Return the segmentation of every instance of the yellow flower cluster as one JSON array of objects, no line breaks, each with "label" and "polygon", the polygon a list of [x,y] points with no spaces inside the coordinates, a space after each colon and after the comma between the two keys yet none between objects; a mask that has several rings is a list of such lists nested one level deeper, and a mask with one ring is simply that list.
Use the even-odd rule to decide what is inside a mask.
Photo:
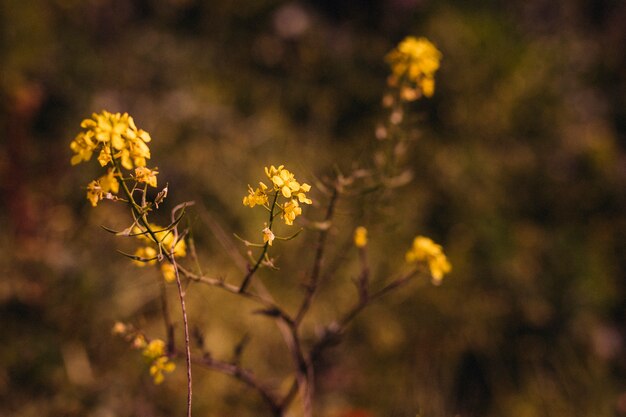
[{"label": "yellow flower cluster", "polygon": [[119,190],[119,182],[117,179],[113,169],[109,169],[107,173],[98,179],[93,181],[87,185],[87,198],[91,203],[95,207],[99,201],[106,197],[109,194],[117,194]]},{"label": "yellow flower cluster", "polygon": [[150,365],[150,373],[153,378],[155,384],[159,384],[163,382],[164,378],[164,372],[172,373],[175,368],[175,363],[172,362],[166,354],[165,349],[165,342],[159,339],[153,340],[145,346],[142,352],[143,356]]},{"label": "yellow flower cluster", "polygon": [[[162,227],[154,224],[150,224],[150,229],[154,231],[155,236],[160,243],[163,249],[177,257],[186,257],[186,244],[183,238],[174,243],[175,236],[171,230],[166,230]],[[137,248],[134,255],[143,260],[136,260],[132,261],[138,266],[155,265],[158,253],[158,248],[155,248],[155,243],[150,235],[142,232],[146,232],[135,226],[133,233],[143,233],[136,236],[148,245]],[[175,281],[176,277],[174,266],[165,261],[160,264],[160,269],[166,282],[171,282]]]},{"label": "yellow flower cluster", "polygon": [[78,134],[69,146],[74,153],[71,159],[71,164],[75,165],[84,162],[89,161],[94,153],[98,152],[98,160],[101,166],[111,165],[107,175],[91,182],[87,188],[87,197],[93,207],[109,193],[116,195],[120,187],[116,177],[121,177],[116,161],[124,168],[128,170],[135,168],[135,180],[140,183],[144,183],[156,187],[157,183],[156,176],[159,171],[146,168],[146,160],[150,158],[150,150],[147,143],[151,141],[151,137],[146,131],[137,128],[132,117],[127,114],[111,113],[103,110],[100,114],[94,113],[91,118],[82,121],[81,126],[84,130]]},{"label": "yellow flower cluster", "polygon": [[406,254],[406,261],[409,263],[420,262],[424,262],[428,264],[433,281],[436,285],[440,283],[444,274],[451,272],[451,265],[444,254],[441,246],[435,243],[429,238],[422,236],[417,236],[414,240],[411,248]]},{"label": "yellow flower cluster", "polygon": [[392,74],[389,79],[389,84],[394,87],[400,85],[401,98],[407,101],[412,101],[418,99],[422,94],[427,97],[431,97],[434,93],[435,86],[434,75],[439,68],[442,55],[440,51],[429,41],[425,38],[407,37],[393,50],[387,55],[386,60],[390,65],[392,70]]},{"label": "yellow flower cluster", "polygon": [[[273,166],[265,167],[265,173],[271,184],[271,190],[265,183],[260,182],[258,188],[254,189],[248,185],[248,195],[243,197],[243,204],[250,207],[257,205],[262,205],[269,209],[269,194],[274,192],[276,196],[281,195],[288,200],[283,204],[276,204],[280,209],[280,215],[287,225],[292,225],[296,217],[302,214],[302,209],[299,203],[312,204],[312,201],[305,195],[312,187],[305,183],[300,184],[295,178],[294,174],[284,168],[284,164],[277,167]],[[264,231],[264,238],[265,242],[270,241],[269,235]]]}]

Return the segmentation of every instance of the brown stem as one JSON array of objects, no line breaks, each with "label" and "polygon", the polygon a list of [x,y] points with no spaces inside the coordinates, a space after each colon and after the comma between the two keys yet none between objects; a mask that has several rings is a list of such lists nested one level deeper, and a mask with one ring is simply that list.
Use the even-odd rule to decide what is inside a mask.
[{"label": "brown stem", "polygon": [[[171,261],[174,268],[179,297],[182,313],[184,327],[185,345],[186,364],[187,370],[187,387],[188,391],[187,402],[187,417],[192,417],[192,381],[191,364],[190,341],[188,322],[185,303],[185,294],[183,290],[175,257],[172,254]],[[176,240],[174,240],[174,244],[176,244]]]},{"label": "brown stem", "polygon": [[211,369],[233,377],[256,391],[262,398],[271,410],[274,416],[283,416],[282,412],[283,408],[278,398],[273,394],[272,390],[257,379],[253,372],[242,367],[236,364],[215,359],[207,354],[200,358],[193,358],[193,362]]},{"label": "brown stem", "polygon": [[[239,290],[240,293],[244,293],[252,277],[259,267],[266,254],[269,247],[269,242],[266,242],[263,247],[263,249],[254,266],[249,270],[244,279]],[[276,191],[271,205],[270,210],[269,222],[267,227],[271,230],[272,228],[274,217],[274,210],[277,202],[279,191]]]},{"label": "brown stem", "polygon": [[[325,245],[329,230],[329,228],[321,231],[317,243],[316,252],[309,282],[306,287],[306,293],[295,320],[296,324],[300,323],[309,309],[312,299],[317,289],[324,253]],[[326,215],[323,222],[330,222],[334,213],[334,210],[338,196],[338,186],[335,185],[332,192],[330,200],[328,204]]]}]

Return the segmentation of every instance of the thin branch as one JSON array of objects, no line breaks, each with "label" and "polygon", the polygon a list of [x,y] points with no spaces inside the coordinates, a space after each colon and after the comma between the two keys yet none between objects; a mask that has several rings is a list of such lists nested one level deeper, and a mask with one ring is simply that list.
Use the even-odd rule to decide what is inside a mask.
[{"label": "thin branch", "polygon": [[184,328],[185,346],[185,350],[187,370],[188,395],[187,400],[187,416],[191,417],[192,413],[192,382],[191,363],[190,340],[187,315],[186,313],[185,298],[185,294],[183,290],[175,257],[171,255],[171,261],[174,268],[179,297],[182,313]]},{"label": "thin branch", "polygon": [[231,363],[212,358],[209,354],[205,354],[202,358],[192,357],[193,362],[197,364],[233,377],[258,392],[261,397],[272,411],[275,416],[282,416],[282,407],[279,400],[271,389],[258,380],[253,372],[240,366],[235,363]]},{"label": "thin branch", "polygon": [[[313,297],[317,289],[325,249],[325,245],[329,230],[330,229],[321,230],[317,243],[316,251],[312,270],[309,281],[306,287],[306,293],[295,319],[296,325],[301,322],[308,310]],[[332,192],[325,217],[323,222],[330,222],[332,218],[338,196],[338,186],[335,185]]]},{"label": "thin branch", "polygon": [[[264,244],[262,252],[258,258],[254,266],[250,268],[243,281],[239,290],[241,293],[245,292],[250,280],[261,264],[266,254],[269,247],[269,241]],[[277,200],[279,191],[276,191],[271,205],[270,212],[269,222],[267,227],[271,230],[274,218],[274,209],[276,205]]]}]

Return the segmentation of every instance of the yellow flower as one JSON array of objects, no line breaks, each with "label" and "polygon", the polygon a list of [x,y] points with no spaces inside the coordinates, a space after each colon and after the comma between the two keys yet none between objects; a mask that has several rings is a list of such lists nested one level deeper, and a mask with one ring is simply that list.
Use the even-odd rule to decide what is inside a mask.
[{"label": "yellow flower", "polygon": [[175,364],[166,356],[165,347],[165,342],[159,339],[155,339],[146,345],[145,346],[142,352],[143,357],[151,364],[150,369],[150,373],[153,378],[155,384],[160,384],[164,379],[163,372],[172,372],[175,368]]},{"label": "yellow flower", "polygon": [[298,200],[293,199],[288,202],[284,204],[283,209],[281,216],[287,225],[293,225],[293,222],[298,215],[301,215],[302,210],[299,206]]},{"label": "yellow flower", "polygon": [[84,161],[88,161],[91,157],[98,144],[92,140],[93,134],[87,133],[79,133],[75,138],[70,144],[70,148],[75,154],[71,159],[71,165],[76,165]]},{"label": "yellow flower", "polygon": [[146,183],[153,187],[157,187],[157,180],[158,170],[156,169],[152,170],[147,168],[143,166],[138,166],[140,167],[135,168],[135,178],[138,182],[142,183]]},{"label": "yellow flower", "polygon": [[98,160],[101,166],[103,167],[112,162],[112,160],[110,152],[107,148],[102,148],[102,149],[98,157]]},{"label": "yellow flower", "polygon": [[286,198],[291,198],[293,193],[297,196],[299,201],[308,204],[313,203],[306,197],[305,193],[309,191],[311,187],[305,183],[301,185],[295,178],[293,173],[284,168],[284,165],[281,165],[277,168],[272,165],[269,168],[265,166],[265,172],[267,176],[273,184],[275,190],[280,190],[281,194]]},{"label": "yellow flower", "polygon": [[141,247],[136,250],[134,255],[139,258],[148,260],[147,261],[137,260],[133,260],[133,263],[138,266],[152,265],[156,263],[155,259],[157,255],[157,251],[153,247],[147,246],[145,247]]},{"label": "yellow flower", "polygon": [[170,283],[176,281],[176,273],[175,268],[171,263],[167,262],[163,262],[161,265],[161,271],[164,278],[166,282]]},{"label": "yellow flower", "polygon": [[142,354],[147,361],[152,361],[160,357],[165,355],[165,342],[160,339],[154,339],[148,343],[143,350]]},{"label": "yellow flower", "polygon": [[150,374],[153,378],[154,383],[157,385],[162,383],[164,379],[164,372],[172,373],[175,369],[175,365],[167,356],[163,356],[154,360],[149,370]]},{"label": "yellow flower", "polygon": [[275,238],[275,236],[271,230],[267,227],[265,227],[262,232],[263,232],[263,242],[269,244],[267,245],[272,246],[272,243]]},{"label": "yellow flower", "polygon": [[[397,86],[399,82],[406,82],[410,84],[414,84],[425,96],[430,97],[433,95],[435,86],[434,79],[434,74],[439,68],[442,55],[440,51],[429,41],[425,38],[407,37],[393,50],[387,55],[386,60],[390,65],[392,70],[392,74],[389,80],[390,86]],[[415,90],[409,88],[401,90],[401,98],[408,101],[412,101],[420,97]]]},{"label": "yellow flower", "polygon": [[100,148],[98,160],[102,167],[112,162],[111,152],[114,159],[119,160],[123,167],[130,170],[134,167],[145,167],[146,159],[150,159],[150,151],[147,143],[151,141],[150,135],[146,132],[137,128],[132,117],[125,113],[111,113],[103,110],[100,114],[94,113],[91,118],[82,121],[81,126],[85,131],[79,134],[70,145],[75,154],[71,160],[72,165],[89,160],[93,152]]},{"label": "yellow flower", "polygon": [[109,169],[106,175],[99,178],[99,182],[101,186],[104,193],[108,193],[117,194],[119,191],[119,183],[114,173],[114,169]]},{"label": "yellow flower", "polygon": [[[149,225],[151,230],[155,232],[155,236],[162,246],[164,250],[171,253],[177,257],[186,257],[186,244],[183,238],[174,243],[175,236],[172,230],[164,230],[164,228],[155,224],[150,223]],[[149,233],[141,233],[146,231],[146,230],[135,226],[132,233],[137,234],[137,238],[149,244],[155,244],[155,243]],[[172,252],[172,247],[176,242],[175,246]]]},{"label": "yellow flower", "polygon": [[248,186],[249,195],[243,197],[243,204],[252,208],[256,205],[265,205],[268,201],[268,197],[266,191],[268,187],[262,182],[259,182],[260,187],[255,190],[253,190],[251,186]]},{"label": "yellow flower", "polygon": [[367,244],[368,239],[367,236],[367,230],[364,226],[360,226],[355,229],[354,236],[354,243],[356,247],[361,248],[365,247]]},{"label": "yellow flower", "polygon": [[438,284],[442,281],[443,275],[451,271],[451,266],[446,257],[440,245],[436,244],[429,238],[422,236],[418,236],[414,239],[412,247],[406,254],[406,261],[409,263],[420,262],[424,262],[428,264],[433,281],[433,283]]},{"label": "yellow flower", "polygon": [[91,203],[93,207],[96,207],[98,202],[104,197],[104,193],[100,184],[98,180],[92,180],[87,186],[87,198]]}]

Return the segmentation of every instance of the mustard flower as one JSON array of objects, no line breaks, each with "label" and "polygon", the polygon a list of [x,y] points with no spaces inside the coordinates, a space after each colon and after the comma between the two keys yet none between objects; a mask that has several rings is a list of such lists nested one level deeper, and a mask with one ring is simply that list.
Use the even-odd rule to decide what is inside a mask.
[{"label": "mustard flower", "polygon": [[293,199],[284,204],[283,209],[280,217],[284,220],[287,225],[293,225],[293,222],[298,215],[301,215],[302,210],[299,206],[298,200]]},{"label": "mustard flower", "polygon": [[431,275],[435,284],[439,284],[443,277],[443,275],[451,271],[451,266],[444,253],[441,246],[435,243],[429,238],[422,236],[417,236],[414,240],[411,248],[406,254],[406,261],[409,263],[420,262],[424,262],[428,264]]},{"label": "mustard flower", "polygon": [[[279,207],[281,217],[287,225],[292,225],[296,217],[302,213],[302,209],[299,203],[312,204],[312,200],[307,197],[306,193],[310,191],[311,187],[309,184],[298,182],[293,174],[282,165],[276,167],[273,164],[269,167],[265,167],[265,173],[271,184],[272,190],[261,181],[258,188],[254,189],[248,185],[248,195],[243,197],[243,204],[250,207],[257,205],[262,205],[269,209],[268,204],[270,194],[277,198],[280,196],[288,200],[282,204],[276,200],[276,206]],[[270,235],[264,231],[264,242],[271,242]]]},{"label": "mustard flower", "polygon": [[158,170],[156,169],[152,170],[144,166],[140,166],[135,169],[135,178],[138,182],[147,184],[153,187],[157,187],[157,180]]},{"label": "mustard flower", "polygon": [[168,262],[163,262],[161,265],[161,272],[166,282],[170,283],[176,281],[176,273],[174,265]]},{"label": "mustard flower", "polygon": [[69,146],[75,154],[71,160],[72,165],[89,160],[95,150],[100,149],[98,160],[102,167],[113,162],[113,158],[119,161],[124,168],[130,170],[135,167],[142,167],[146,165],[146,159],[150,159],[150,151],[147,143],[151,141],[150,135],[146,132],[137,128],[132,117],[125,113],[112,113],[103,110],[100,114],[94,113],[91,118],[82,121],[81,126],[85,131],[78,134]]},{"label": "mustard flower", "polygon": [[162,383],[164,379],[164,372],[170,373],[175,370],[175,364],[167,356],[163,356],[156,359],[151,365],[149,370],[150,374],[153,378],[154,384],[158,385]]},{"label": "mustard flower", "polygon": [[260,187],[255,190],[250,186],[248,185],[249,195],[243,197],[243,204],[252,208],[256,205],[266,205],[268,202],[268,197],[266,191],[268,187],[262,182],[259,182]]},{"label": "mustard flower", "polygon": [[143,349],[142,354],[145,359],[150,365],[150,373],[153,378],[155,384],[160,384],[164,379],[163,372],[172,372],[175,368],[175,364],[166,356],[165,347],[165,342],[159,339],[155,339],[148,343]]},{"label": "mustard flower", "polygon": [[138,260],[133,260],[133,263],[138,266],[153,265],[157,261],[154,259],[157,255],[157,251],[153,247],[147,246],[145,247],[141,247],[136,250],[134,255],[139,258],[147,260],[146,261]]},{"label": "mustard flower", "polygon": [[295,178],[293,173],[284,168],[284,165],[280,165],[277,169],[273,165],[264,169],[267,176],[273,184],[275,190],[279,190],[285,198],[290,198],[292,194],[296,194],[300,202],[304,202],[311,205],[311,201],[307,199],[305,193],[310,190],[310,185],[306,184],[307,183],[301,185]]},{"label": "mustard flower", "polygon": [[114,169],[109,169],[106,175],[100,177],[99,182],[101,186],[104,193],[108,193],[117,194],[119,191],[119,183],[114,173]]},{"label": "mustard flower", "polygon": [[84,161],[89,161],[98,144],[92,140],[93,134],[79,133],[76,137],[70,144],[70,148],[75,154],[71,159],[71,165],[76,165]]},{"label": "mustard flower", "polygon": [[104,193],[100,184],[98,180],[92,180],[87,186],[87,191],[86,195],[88,200],[89,200],[93,207],[96,207],[98,203],[103,197]]},{"label": "mustard flower", "polygon": [[272,246],[273,240],[274,242],[275,237],[274,233],[267,227],[265,227],[262,232],[263,232],[263,242],[269,244],[267,245]]},{"label": "mustard flower", "polygon": [[367,236],[367,230],[364,226],[360,226],[355,229],[354,236],[354,243],[356,247],[361,248],[365,247],[367,244],[368,239]]},{"label": "mustard flower", "polygon": [[433,96],[435,86],[434,79],[434,74],[439,68],[442,55],[440,51],[429,41],[425,38],[407,37],[393,50],[387,55],[386,60],[391,65],[392,74],[389,80],[390,85],[395,86],[403,80],[408,83],[401,90],[401,98],[408,101],[412,101],[418,98],[422,94],[427,97]]},{"label": "mustard flower", "polygon": [[152,361],[160,357],[165,355],[165,341],[158,339],[154,339],[148,343],[143,350],[142,354],[147,361]]},{"label": "mustard flower", "polygon": [[[151,222],[149,225],[155,236],[165,250],[172,253],[176,257],[186,257],[186,244],[183,238],[174,243],[175,235],[171,230],[164,230],[164,228]],[[133,233],[137,234],[137,238],[151,245],[155,245],[155,243],[149,233],[141,233],[147,231],[138,227],[133,228]],[[172,246],[174,247],[172,252]]]}]

